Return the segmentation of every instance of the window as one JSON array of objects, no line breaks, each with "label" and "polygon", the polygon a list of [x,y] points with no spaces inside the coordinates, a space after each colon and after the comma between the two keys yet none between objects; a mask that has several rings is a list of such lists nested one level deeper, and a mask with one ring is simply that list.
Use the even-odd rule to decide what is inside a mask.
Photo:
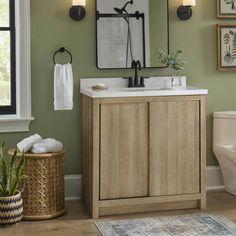
[{"label": "window", "polygon": [[0,0],[0,133],[11,132],[20,132],[29,130],[29,124],[33,119],[31,116],[31,86],[30,43],[30,0]]},{"label": "window", "polygon": [[15,0],[1,0],[0,3],[0,114],[16,114],[16,76],[15,49]]}]

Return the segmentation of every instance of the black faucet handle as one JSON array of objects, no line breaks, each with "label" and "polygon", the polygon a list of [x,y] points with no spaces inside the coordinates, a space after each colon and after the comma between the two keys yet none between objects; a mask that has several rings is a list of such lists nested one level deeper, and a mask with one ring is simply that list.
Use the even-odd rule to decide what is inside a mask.
[{"label": "black faucet handle", "polygon": [[149,77],[140,77],[140,87],[145,87],[144,79],[145,81],[145,79],[149,79]]},{"label": "black faucet handle", "polygon": [[123,79],[128,79],[128,87],[133,87],[134,85],[134,81],[133,77],[123,77]]}]

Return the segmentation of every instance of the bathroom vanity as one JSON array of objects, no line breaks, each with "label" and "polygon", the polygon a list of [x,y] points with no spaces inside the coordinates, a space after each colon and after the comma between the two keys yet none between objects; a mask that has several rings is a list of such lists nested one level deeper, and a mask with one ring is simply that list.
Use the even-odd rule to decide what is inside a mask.
[{"label": "bathroom vanity", "polygon": [[[205,176],[206,163],[205,158],[205,135],[206,125],[205,102],[207,90],[190,87],[185,87],[178,90],[168,89],[169,78],[149,78],[146,88],[126,88],[127,81],[121,79],[81,79],[81,91],[83,99],[83,199],[93,218],[106,215],[176,209],[197,208],[204,209],[206,205]],[[103,82],[109,86],[108,90],[100,92],[94,92],[91,87],[96,81]]]}]

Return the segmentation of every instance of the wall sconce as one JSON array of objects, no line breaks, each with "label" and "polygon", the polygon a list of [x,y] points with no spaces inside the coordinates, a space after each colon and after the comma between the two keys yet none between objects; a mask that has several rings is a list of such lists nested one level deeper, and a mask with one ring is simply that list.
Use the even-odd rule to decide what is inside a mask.
[{"label": "wall sconce", "polygon": [[71,0],[73,1],[72,3],[72,7],[70,9],[69,13],[71,18],[76,21],[80,21],[81,20],[85,17],[86,13],[84,6],[86,5],[86,4],[85,0]]},{"label": "wall sconce", "polygon": [[195,6],[196,2],[195,4],[195,0],[183,0],[183,5],[181,6],[177,9],[177,13],[178,17],[182,20],[186,20],[190,19],[192,15],[192,11],[191,7],[194,6]]}]

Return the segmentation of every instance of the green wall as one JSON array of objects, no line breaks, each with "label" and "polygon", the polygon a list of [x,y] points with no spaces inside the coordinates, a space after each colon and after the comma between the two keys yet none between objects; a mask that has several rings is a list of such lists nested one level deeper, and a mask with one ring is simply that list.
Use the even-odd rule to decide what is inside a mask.
[{"label": "green wall", "polygon": [[[68,15],[68,11],[71,5],[72,0],[31,0],[31,29],[32,51],[32,111],[35,118],[31,125],[31,133],[23,133],[1,134],[1,140],[5,140],[9,147],[15,145],[18,141],[27,136],[34,133],[38,133],[44,137],[54,137],[62,141],[65,145],[67,151],[65,163],[65,170],[66,174],[76,174],[81,172],[81,98],[80,94],[79,81],[81,77],[118,77],[132,74],[132,71],[117,70],[109,71],[100,71],[96,69],[95,60],[95,0],[87,0],[87,4],[86,8],[87,14],[86,18],[80,22],[76,22],[70,19]],[[180,21],[176,16],[176,12],[177,6],[181,4],[182,0],[170,0],[170,41],[171,49],[184,48],[184,56],[188,63],[184,72],[188,78],[188,84],[191,85],[209,89],[209,93],[207,103],[207,161],[208,165],[216,165],[217,163],[212,152],[212,112],[218,110],[236,109],[236,72],[218,72],[216,62],[216,23],[225,22],[234,22],[234,20],[222,20],[216,19],[216,0],[196,0],[197,6],[193,8],[193,16],[188,22]],[[73,53],[74,59],[73,65],[74,77],[74,107],[73,111],[53,111],[53,67],[52,58],[54,51],[62,46],[66,46]],[[150,76],[171,75],[170,71],[166,69],[149,69],[142,72],[143,75]]]},{"label": "green wall", "polygon": [[[168,22],[163,20],[168,18],[168,14],[167,10],[168,6],[168,2],[165,0],[149,0],[149,14],[150,36],[150,67],[163,67],[163,65],[160,60],[157,60],[157,50],[155,49],[160,49],[166,52],[168,51]],[[151,50],[154,49],[156,50]]]}]

